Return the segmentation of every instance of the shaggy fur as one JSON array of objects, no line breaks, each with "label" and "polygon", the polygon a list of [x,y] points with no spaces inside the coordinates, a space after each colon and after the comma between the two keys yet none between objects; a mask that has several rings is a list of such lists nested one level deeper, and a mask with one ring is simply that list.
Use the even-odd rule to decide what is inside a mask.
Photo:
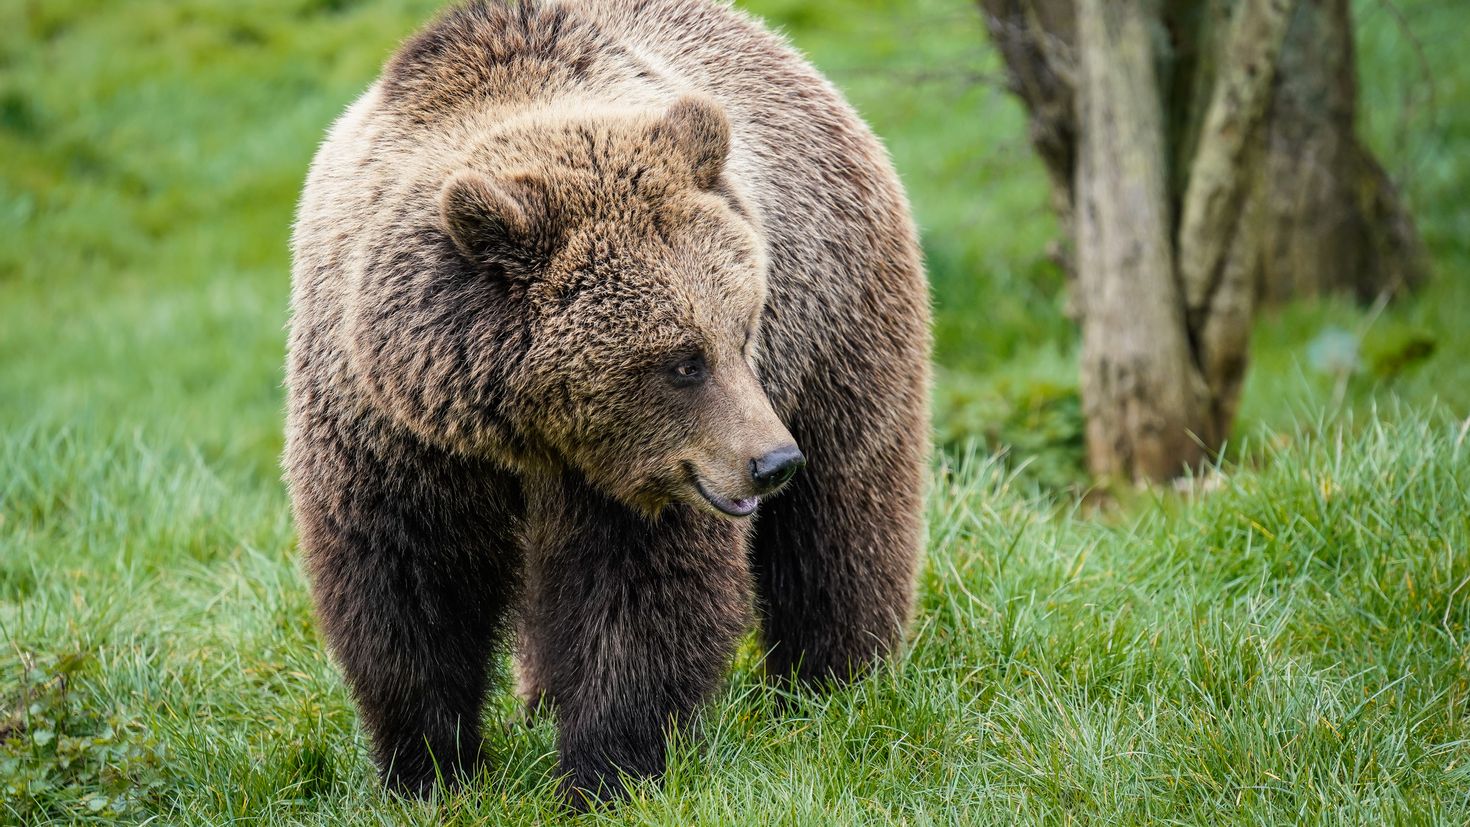
[{"label": "shaggy fur", "polygon": [[[386,783],[415,794],[476,767],[481,710],[495,652],[517,627],[522,692],[555,712],[566,788],[576,801],[618,794],[617,771],[648,777],[661,772],[668,729],[688,723],[718,684],[753,613],[759,622],[769,674],[819,682],[848,679],[902,640],[920,551],[922,482],[928,446],[929,301],[906,202],[883,149],[831,86],[785,44],[739,12],[706,0],[474,3],[449,12],[397,52],[378,82],[333,126],[307,181],[296,229],[286,465],[319,622],[355,697]],[[795,442],[808,467],[752,517],[737,518],[785,478],[761,481],[753,461],[790,454]]]}]

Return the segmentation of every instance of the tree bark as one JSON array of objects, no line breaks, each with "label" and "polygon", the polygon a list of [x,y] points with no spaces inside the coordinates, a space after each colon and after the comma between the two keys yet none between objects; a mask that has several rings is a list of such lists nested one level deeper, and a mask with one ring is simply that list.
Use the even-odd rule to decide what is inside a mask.
[{"label": "tree bark", "polygon": [[1418,283],[1427,267],[1414,225],[1392,184],[1355,135],[1356,82],[1348,0],[980,0],[988,27],[1029,115],[1031,139],[1051,176],[1054,203],[1073,246],[1067,262],[1082,334],[1082,387],[1091,468],[1099,475],[1166,480],[1216,455],[1233,422],[1246,365],[1251,320],[1258,302],[1345,291],[1365,298]]},{"label": "tree bark", "polygon": [[1394,292],[1421,283],[1427,272],[1427,258],[1416,229],[1392,181],[1357,136],[1357,84],[1353,34],[1348,0],[1300,0],[1287,35],[1264,138],[1264,160],[1254,185],[1261,202],[1262,254],[1255,276],[1258,291],[1266,302],[1339,292],[1352,294],[1367,302],[1384,290]]},{"label": "tree bark", "polygon": [[[1428,274],[1428,260],[1413,220],[1393,182],[1356,135],[1357,81],[1349,0],[1299,0],[1291,18],[1265,114],[1265,133],[1255,138],[1260,158],[1245,189],[1261,224],[1260,249],[1250,277],[1262,302],[1346,292],[1367,300],[1384,290],[1395,291],[1421,283]],[[1031,140],[1053,183],[1052,201],[1071,237],[1078,136],[1076,101],[1077,53],[1076,30],[1077,0],[979,0],[990,36],[1007,67],[1013,90],[1026,106]],[[1165,102],[1171,198],[1180,200],[1230,21],[1241,0],[1154,0],[1157,81]],[[1073,272],[1077,264],[1070,255],[1064,263]]]},{"label": "tree bark", "polygon": [[1193,153],[1185,180],[1176,237],[1187,327],[1202,380],[1208,391],[1206,416],[1209,430],[1199,432],[1209,451],[1217,451],[1227,436],[1236,410],[1248,355],[1249,336],[1256,289],[1250,273],[1259,258],[1264,229],[1261,212],[1251,190],[1252,176],[1262,168],[1259,136],[1265,131],[1261,122],[1271,98],[1282,48],[1295,0],[1242,0],[1212,66],[1212,85],[1198,130],[1191,130]]},{"label": "tree bark", "polygon": [[1082,393],[1091,471],[1100,476],[1137,475],[1165,479],[1201,459],[1200,444],[1190,436],[1210,426],[1203,416],[1202,389],[1191,359],[1170,242],[1163,120],[1155,71],[1149,19],[1140,0],[1077,0],[1079,148],[1075,181],[1077,254],[1082,263],[1077,284],[1082,314]]}]

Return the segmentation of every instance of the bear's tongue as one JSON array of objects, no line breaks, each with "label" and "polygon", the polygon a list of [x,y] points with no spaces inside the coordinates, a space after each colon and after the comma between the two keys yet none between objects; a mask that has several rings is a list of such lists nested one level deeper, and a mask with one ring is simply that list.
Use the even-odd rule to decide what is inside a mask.
[{"label": "bear's tongue", "polygon": [[730,510],[743,516],[754,511],[758,504],[759,498],[755,496],[729,500]]}]

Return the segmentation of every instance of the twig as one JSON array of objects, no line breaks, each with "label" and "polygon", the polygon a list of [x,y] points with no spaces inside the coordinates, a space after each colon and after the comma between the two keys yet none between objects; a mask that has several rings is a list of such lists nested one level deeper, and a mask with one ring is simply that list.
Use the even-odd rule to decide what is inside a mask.
[{"label": "twig", "polygon": [[[1415,34],[1402,10],[1394,0],[1378,0],[1379,7],[1388,14],[1403,37],[1408,41],[1423,78],[1423,87],[1427,90],[1424,101],[1431,132],[1439,120],[1439,105],[1434,73],[1422,40]],[[1412,104],[1406,102],[1401,111],[1397,141],[1401,149],[1407,147]],[[1400,183],[1410,180],[1412,169],[1422,165],[1423,155],[1411,162],[1408,155],[1405,151],[1399,174]]]}]

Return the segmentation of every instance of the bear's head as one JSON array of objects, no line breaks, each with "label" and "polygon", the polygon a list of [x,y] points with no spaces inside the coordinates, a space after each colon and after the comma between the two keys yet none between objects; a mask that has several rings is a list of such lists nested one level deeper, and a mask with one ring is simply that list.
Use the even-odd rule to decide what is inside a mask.
[{"label": "bear's head", "polygon": [[571,112],[556,118],[543,113],[501,125],[441,187],[439,207],[443,228],[479,278],[496,280],[523,309],[527,343],[508,390],[518,428],[612,497],[652,515],[676,499],[741,518],[788,480],[805,460],[768,398],[754,368],[766,291],[764,251],[757,230],[723,178],[730,142],[730,124],[717,104],[689,96],[660,112]]}]

